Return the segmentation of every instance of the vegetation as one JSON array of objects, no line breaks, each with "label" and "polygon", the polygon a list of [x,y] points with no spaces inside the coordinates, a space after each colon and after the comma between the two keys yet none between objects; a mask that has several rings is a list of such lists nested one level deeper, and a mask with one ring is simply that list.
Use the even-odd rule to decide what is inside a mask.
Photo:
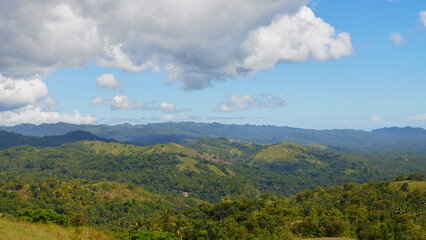
[{"label": "vegetation", "polygon": [[120,239],[108,233],[104,231],[100,231],[88,226],[78,227],[62,227],[58,225],[52,224],[43,224],[39,223],[35,224],[21,221],[19,222],[15,219],[9,217],[6,219],[0,219],[0,235],[2,239],[10,239],[33,240],[55,240],[59,239],[68,240],[82,239],[105,240],[109,240]]},{"label": "vegetation", "polygon": [[178,122],[180,123],[160,123],[141,125],[122,124],[113,126],[105,125],[78,125],[63,123],[34,125],[30,124],[23,124],[11,127],[0,127],[1,130],[19,133],[32,136],[59,135],[65,134],[71,131],[80,130],[87,131],[102,137],[115,139],[124,142],[142,143],[148,145],[162,144],[173,142],[183,145],[189,144],[202,137],[217,138],[222,137],[247,142],[261,144],[274,144],[287,141],[305,145],[312,144],[323,149],[348,153],[379,153],[402,152],[412,152],[420,154],[426,154],[426,129],[406,127],[402,128],[393,127],[379,129],[368,132],[357,130],[313,130],[287,127],[226,124],[212,123]]},{"label": "vegetation", "polygon": [[85,229],[89,226],[104,231],[112,231],[117,238],[124,239],[288,239],[333,237],[363,239],[424,239],[426,235],[425,208],[426,204],[425,159],[423,155],[400,153],[357,155],[324,151],[291,143],[268,145],[251,144],[225,139],[209,139],[203,138],[185,147],[174,143],[144,146],[96,141],[80,141],[56,147],[41,148],[32,146],[19,146],[0,151],[0,215],[12,216],[37,226],[59,225],[66,229]]}]

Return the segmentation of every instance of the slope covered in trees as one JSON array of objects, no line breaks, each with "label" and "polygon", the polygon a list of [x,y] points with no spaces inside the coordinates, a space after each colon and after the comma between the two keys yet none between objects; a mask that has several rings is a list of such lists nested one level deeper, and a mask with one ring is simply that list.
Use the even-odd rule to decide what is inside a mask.
[{"label": "slope covered in trees", "polygon": [[[362,239],[423,239],[425,228],[425,182],[421,181],[426,171],[425,156],[404,153],[357,155],[323,151],[292,143],[269,145],[251,144],[223,138],[215,139],[202,138],[185,147],[174,143],[145,146],[97,141],[81,141],[54,147],[17,146],[0,151],[0,212],[30,221],[49,221],[67,226],[90,225],[99,229],[113,230],[120,239],[145,239],[149,236],[154,239],[173,239],[181,237],[187,239],[291,239],[298,237],[324,237],[328,236],[351,237]],[[397,178],[398,182],[374,182]]]},{"label": "slope covered in trees", "polygon": [[54,147],[62,145],[62,144],[75,142],[83,140],[97,140],[105,142],[117,142],[116,140],[103,138],[95,135],[89,132],[84,131],[80,130],[71,131],[63,135],[49,136],[40,137],[32,136],[25,136],[21,134],[7,132],[5,131],[0,131],[0,149],[4,149],[16,146],[25,145],[40,147]]},{"label": "slope covered in trees", "polygon": [[9,127],[0,127],[1,130],[19,133],[32,136],[60,135],[77,130],[84,130],[105,138],[111,138],[125,142],[137,142],[150,145],[173,142],[181,144],[188,144],[201,137],[209,137],[216,138],[221,137],[248,142],[262,144],[280,143],[285,141],[292,142],[304,145],[311,144],[318,144],[328,146],[332,151],[347,152],[379,153],[400,152],[405,152],[426,153],[426,129],[408,127],[402,128],[395,127],[378,129],[370,132],[358,130],[313,130],[287,127],[269,126],[245,125],[209,123],[181,122],[179,123],[160,123],[141,125],[137,125],[123,124],[111,126],[107,125],[76,125],[63,123],[34,125],[30,124],[25,124]]},{"label": "slope covered in trees", "polygon": [[[118,238],[125,239],[286,239],[318,237],[340,237],[362,239],[424,239],[426,235],[425,208],[426,194],[424,181],[408,181],[409,187],[405,189],[396,182],[371,182],[359,185],[353,183],[327,188],[317,187],[313,190],[305,190],[289,198],[279,197],[264,194],[254,198],[241,197],[234,199],[225,198],[214,204],[199,201],[192,205],[185,204],[195,199],[179,197],[162,196],[148,193],[140,188],[111,182],[92,184],[82,184],[78,182],[66,182],[54,176],[44,181],[17,189],[11,184],[2,185],[0,190],[1,212],[32,222],[52,222],[67,226],[84,226],[88,225],[105,230],[113,230]],[[410,185],[423,185],[422,190],[416,190]]]}]

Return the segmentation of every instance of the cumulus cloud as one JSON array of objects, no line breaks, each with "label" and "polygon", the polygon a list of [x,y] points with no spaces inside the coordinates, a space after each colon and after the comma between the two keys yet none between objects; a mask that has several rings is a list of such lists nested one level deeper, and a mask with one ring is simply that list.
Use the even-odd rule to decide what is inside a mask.
[{"label": "cumulus cloud", "polygon": [[171,115],[165,115],[158,118],[159,120],[170,121],[177,121],[188,120],[189,118],[188,116],[182,115],[175,115],[169,114]]},{"label": "cumulus cloud", "polygon": [[164,112],[173,113],[184,112],[188,112],[192,110],[189,108],[179,108],[179,109],[174,105],[176,104],[166,102],[162,102],[156,109],[157,109]]},{"label": "cumulus cloud", "polygon": [[101,87],[107,88],[117,92],[121,91],[120,88],[120,87],[124,84],[116,80],[115,76],[112,74],[105,73],[97,77],[97,81],[96,81],[98,86]]},{"label": "cumulus cloud", "polygon": [[419,19],[420,21],[423,25],[423,27],[426,27],[426,11],[421,11],[419,14],[420,18]]},{"label": "cumulus cloud", "polygon": [[277,108],[281,108],[287,106],[282,94],[273,95],[269,95],[263,94],[256,98],[253,97],[249,94],[244,94],[239,96],[229,95],[227,96],[225,101],[219,104],[217,108],[219,111],[228,112],[243,110],[246,110],[254,108],[264,108],[268,107]]},{"label": "cumulus cloud", "polygon": [[102,97],[94,97],[96,98],[92,98],[90,102],[90,104],[95,105],[99,105],[103,104],[103,100]]},{"label": "cumulus cloud", "polygon": [[384,120],[379,116],[373,115],[371,118],[373,122],[383,122]]},{"label": "cumulus cloud", "polygon": [[65,1],[55,1],[51,0],[37,1],[0,1],[0,37],[2,40],[0,47],[0,73],[11,75],[20,75],[47,72],[60,68],[86,65],[94,56],[103,53],[102,40],[99,35],[95,20],[89,17],[85,17],[78,9]]},{"label": "cumulus cloud", "polygon": [[394,44],[396,45],[400,45],[403,41],[404,38],[403,37],[401,34],[395,31],[391,32],[389,36],[390,38],[391,39],[392,39]]},{"label": "cumulus cloud", "polygon": [[426,120],[426,113],[423,114],[414,116],[412,116],[405,119],[406,120],[411,121],[422,120]]},{"label": "cumulus cloud", "polygon": [[72,113],[60,113],[53,111],[45,111],[40,107],[29,105],[18,109],[0,112],[0,125],[4,125],[9,126],[18,124],[23,123],[30,123],[34,124],[49,123],[63,122],[77,124],[88,124],[96,122],[98,120],[96,117],[89,115],[81,115],[77,110]]},{"label": "cumulus cloud", "polygon": [[49,0],[37,1],[24,0],[20,1],[0,1],[0,36],[2,40],[0,47],[0,73],[14,75],[41,73],[67,67],[82,66],[90,62],[94,62],[103,67],[112,67],[135,72],[143,71],[149,68],[156,72],[163,71],[169,74],[167,82],[181,82],[185,90],[192,90],[210,86],[213,82],[243,76],[248,73],[270,68],[279,62],[298,62],[310,60],[326,60],[351,54],[352,48],[349,33],[335,33],[334,28],[316,16],[306,5],[309,0],[222,0],[208,1],[201,3],[197,0],[174,1],[176,0],[80,1],[63,0],[59,1]]},{"label": "cumulus cloud", "polygon": [[160,109],[164,110],[165,111],[174,111],[176,110],[176,106],[174,104],[166,102],[162,102],[160,105]]},{"label": "cumulus cloud", "polygon": [[129,99],[127,96],[123,95],[117,95],[119,96],[115,96],[110,100],[106,101],[107,104],[110,104],[110,108],[113,110],[124,109],[143,109],[144,107],[144,103],[142,102],[137,102],[130,100]]},{"label": "cumulus cloud", "polygon": [[188,112],[192,110],[189,108],[178,108],[172,103],[167,102],[163,102],[157,105],[153,102],[147,103],[143,102],[139,102],[129,99],[128,96],[123,95],[119,95],[113,97],[113,98],[104,102],[101,97],[94,98],[91,100],[91,104],[109,104],[112,110],[127,109],[149,110],[154,111],[160,111],[169,113]]},{"label": "cumulus cloud", "polygon": [[335,29],[321,19],[316,17],[310,8],[304,6],[296,14],[279,16],[273,21],[271,25],[257,29],[251,32],[243,45],[248,55],[244,60],[243,67],[251,71],[257,71],[271,68],[276,64],[280,62],[302,62],[310,60],[316,60],[323,61],[334,58],[335,59],[352,54],[352,48],[350,35],[346,33],[336,33]]},{"label": "cumulus cloud", "polygon": [[30,104],[33,104],[47,96],[48,92],[47,86],[45,84],[38,75],[32,77],[27,79],[19,78],[15,79],[6,77],[0,74],[0,110],[3,110],[17,108]]}]

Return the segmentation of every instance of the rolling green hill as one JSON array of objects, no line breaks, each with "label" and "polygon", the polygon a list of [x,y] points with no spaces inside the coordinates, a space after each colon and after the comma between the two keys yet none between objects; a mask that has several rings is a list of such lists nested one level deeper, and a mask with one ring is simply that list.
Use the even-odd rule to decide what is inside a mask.
[{"label": "rolling green hill", "polygon": [[2,219],[0,222],[0,236],[2,239],[37,240],[55,240],[59,239],[68,240],[82,239],[103,240],[109,240],[120,239],[101,231],[96,230],[90,227],[79,227],[67,228],[52,224],[31,223],[25,222],[19,222],[13,219]]},{"label": "rolling green hill", "polygon": [[[185,239],[285,239],[321,237],[344,237],[362,239],[421,239],[424,234],[424,181],[420,181],[426,171],[425,156],[412,154],[345,154],[320,150],[288,142],[273,145],[253,144],[223,138],[215,139],[202,138],[185,147],[175,143],[146,146],[87,140],[69,143],[56,147],[17,146],[0,151],[0,212],[33,221],[52,210],[68,221],[71,226],[89,225],[102,230],[114,231],[121,239],[145,239],[149,236],[161,236],[165,239],[174,239],[179,236]],[[404,181],[392,182],[376,182],[396,178]],[[406,178],[397,175],[408,175],[407,171],[419,172]],[[26,232],[17,229],[16,234],[25,236]]]},{"label": "rolling green hill", "polygon": [[292,162],[294,163],[300,161],[306,161],[312,163],[316,163],[321,164],[314,152],[316,150],[296,144],[287,142],[271,146],[261,151],[254,156],[254,161],[264,161],[270,163],[277,161],[286,162]]},{"label": "rolling green hill", "polygon": [[75,142],[83,140],[97,140],[105,142],[117,142],[116,140],[103,138],[86,131],[76,130],[67,133],[63,135],[49,136],[40,137],[28,136],[24,136],[21,134],[12,133],[4,131],[0,131],[0,149],[4,149],[16,146],[25,145],[40,147],[54,147],[62,145],[62,144]]},{"label": "rolling green hill", "polygon": [[370,132],[350,129],[338,130],[316,130],[274,126],[240,125],[233,124],[180,122],[178,123],[160,123],[140,125],[121,124],[112,126],[108,125],[78,125],[63,123],[34,125],[30,124],[25,124],[9,127],[0,127],[0,130],[19,133],[30,136],[46,136],[66,134],[71,131],[80,130],[86,131],[102,137],[115,139],[119,141],[141,143],[146,145],[165,144],[173,142],[183,145],[187,145],[200,138],[204,137],[217,138],[222,137],[247,142],[262,144],[277,144],[285,141],[297,143],[303,145],[313,144],[325,146],[332,151],[359,153],[378,153],[401,152],[426,153],[426,129],[407,127],[402,128],[394,127],[377,129]]}]

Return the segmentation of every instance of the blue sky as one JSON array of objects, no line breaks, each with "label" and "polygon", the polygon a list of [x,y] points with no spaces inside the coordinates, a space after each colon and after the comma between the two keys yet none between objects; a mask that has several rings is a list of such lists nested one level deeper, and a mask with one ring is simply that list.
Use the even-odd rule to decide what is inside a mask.
[{"label": "blue sky", "polygon": [[28,122],[36,124],[58,122],[101,124],[116,124],[128,122],[132,124],[172,121],[188,121],[287,126],[316,129],[372,129],[391,126],[412,126],[426,128],[426,0],[382,0],[244,1],[240,0],[224,1],[180,1],[162,0],[155,3],[148,1],[110,1],[106,4],[97,2],[82,4],[64,0],[59,1],[0,3],[0,41],[5,43],[0,49],[0,125],[12,125]]}]

